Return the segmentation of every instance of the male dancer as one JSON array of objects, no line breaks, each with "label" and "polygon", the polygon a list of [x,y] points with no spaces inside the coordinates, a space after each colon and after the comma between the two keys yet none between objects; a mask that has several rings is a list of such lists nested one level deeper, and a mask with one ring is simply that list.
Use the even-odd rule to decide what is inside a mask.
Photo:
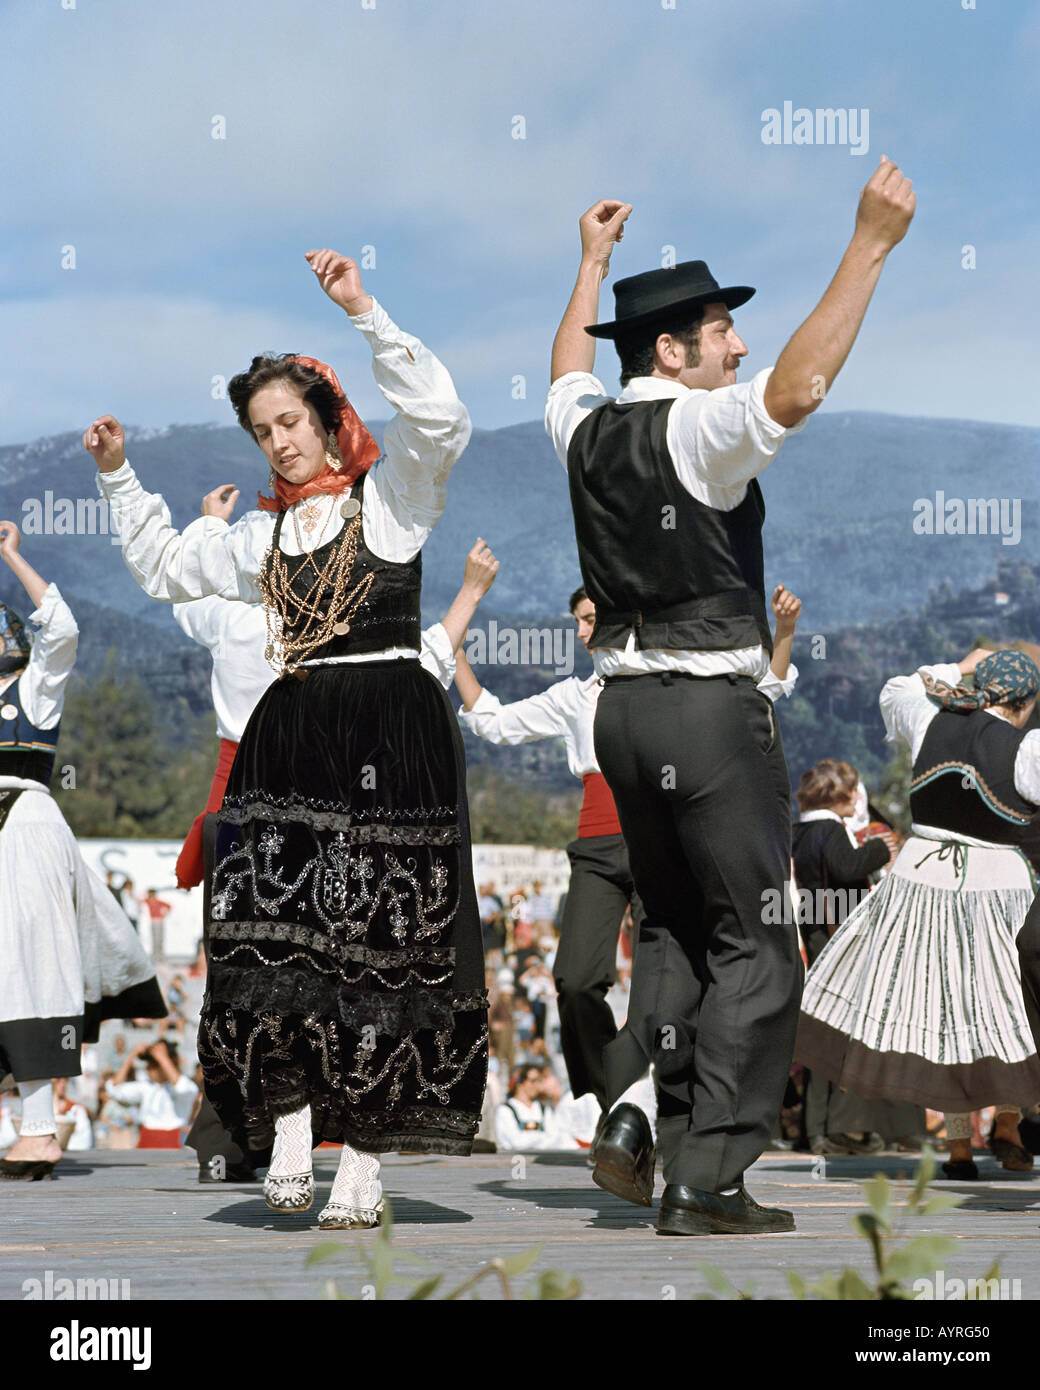
[{"label": "male dancer", "polygon": [[[790,863],[789,785],[772,705],[755,689],[769,662],[761,535],[764,510],[756,477],[771,462],[784,438],[815,410],[848,356],[889,251],[904,237],[916,206],[911,185],[885,157],[861,194],[853,236],[829,289],[770,369],[737,386],[736,369],[747,352],[730,315],[755,292],[747,286],[721,288],[702,260],[630,277],[615,285],[616,319],[596,325],[600,286],[631,206],[602,200],[581,218],[582,259],[575,288],[554,342],[546,423],[569,476],[582,575],[598,616],[589,646],[605,686],[595,718],[596,753],[614,795],[646,919],[635,958],[630,1025],[658,1071],[658,1136],[666,1181],[657,1228],[661,1234],[753,1233],[793,1229],[791,1213],[761,1208],[747,1195],[742,1176],[767,1143],[785,1089],[797,1021],[801,970],[794,928],[763,923],[763,903],[784,890]],[[592,374],[596,346],[589,336],[614,339],[621,361],[622,394],[615,402]]]},{"label": "male dancer", "polygon": [[[571,873],[553,974],[557,989],[563,1053],[573,1096],[593,1092],[603,1111],[589,1158],[595,1163],[593,1180],[603,1188],[638,1204],[651,1206],[654,1181],[654,1146],[650,1123],[634,1099],[611,1104],[610,1097],[628,1093],[646,1073],[646,1060],[637,1046],[625,1045],[609,1054],[613,1063],[609,1076],[604,1052],[617,1036],[614,1016],[604,996],[616,979],[616,957],[619,928],[627,907],[632,906],[634,943],[638,941],[643,913],[635,888],[613,796],[597,762],[594,744],[594,719],[602,687],[598,676],[570,677],[533,696],[504,706],[478,681],[462,650],[458,652],[455,679],[464,707],[460,714],[463,725],[487,741],[513,746],[550,736],[563,738],[570,772],[583,780],[584,792],[576,839],[567,846]],[[758,687],[773,700],[791,692],[798,674],[789,657],[801,603],[780,584],[771,598],[777,633],[771,665]],[[582,587],[571,596],[569,607],[586,651],[596,622],[596,608]]]}]

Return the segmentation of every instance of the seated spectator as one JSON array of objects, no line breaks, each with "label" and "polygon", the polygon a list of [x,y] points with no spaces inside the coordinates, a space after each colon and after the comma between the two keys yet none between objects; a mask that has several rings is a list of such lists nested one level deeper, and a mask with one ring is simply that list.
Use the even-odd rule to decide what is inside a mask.
[{"label": "seated spectator", "polygon": [[130,1103],[117,1101],[108,1094],[108,1088],[115,1076],[114,1071],[106,1070],[102,1075],[99,1091],[99,1106],[95,1134],[96,1147],[110,1149],[128,1149],[136,1147],[138,1134],[138,1108]]},{"label": "seated spectator", "polygon": [[561,1098],[560,1086],[555,1077],[542,1066],[524,1066],[517,1074],[508,1100],[497,1108],[495,1119],[496,1142],[500,1151],[538,1151],[576,1149],[577,1141],[557,1124],[555,1106]]},{"label": "seated spectator", "polygon": [[[179,1068],[176,1044],[161,1040],[153,1044],[139,1044],[125,1060],[108,1089],[109,1096],[118,1101],[128,1101],[140,1107],[140,1131],[137,1148],[181,1148],[181,1130],[186,1127],[198,1088],[193,1081],[182,1075]],[[131,1081],[126,1078],[136,1057],[142,1057],[146,1064],[148,1080],[144,1081]]]}]

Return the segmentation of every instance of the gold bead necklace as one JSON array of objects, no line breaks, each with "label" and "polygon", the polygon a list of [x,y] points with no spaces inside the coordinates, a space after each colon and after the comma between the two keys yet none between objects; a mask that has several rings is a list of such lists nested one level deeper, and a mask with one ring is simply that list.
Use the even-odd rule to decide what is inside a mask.
[{"label": "gold bead necklace", "polygon": [[[314,550],[308,551],[301,545],[301,564],[295,575],[299,579],[306,564],[310,564],[315,578],[303,595],[293,590],[291,574],[278,544],[280,527],[276,527],[261,570],[259,581],[266,618],[267,632],[266,659],[281,674],[294,672],[302,662],[334,637],[349,633],[351,620],[367,596],[376,575],[370,571],[350,590],[351,577],[361,533],[362,516],[359,509],[331,545],[331,552],[320,569],[313,558]],[[278,632],[273,629],[273,618],[278,618]]]}]

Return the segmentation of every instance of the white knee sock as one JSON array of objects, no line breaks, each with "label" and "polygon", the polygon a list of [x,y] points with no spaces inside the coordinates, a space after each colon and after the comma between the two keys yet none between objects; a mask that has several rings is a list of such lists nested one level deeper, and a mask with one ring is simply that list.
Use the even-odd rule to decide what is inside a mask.
[{"label": "white knee sock", "polygon": [[971,1139],[971,1132],[970,1112],[945,1112],[945,1124],[947,1140]]},{"label": "white knee sock", "polygon": [[312,1135],[310,1106],[306,1106],[302,1110],[289,1114],[278,1116],[275,1121],[275,1139],[268,1176],[275,1177],[306,1174],[312,1172]]},{"label": "white knee sock", "polygon": [[53,1101],[53,1092],[50,1078],[32,1081],[18,1081],[18,1088],[22,1102],[22,1116],[20,1132],[21,1137],[39,1137],[57,1134],[57,1129]]},{"label": "white knee sock", "polygon": [[330,1196],[331,1203],[357,1209],[374,1210],[382,1195],[382,1185],[379,1179],[380,1161],[379,1156],[359,1152],[344,1142],[340,1162]]}]

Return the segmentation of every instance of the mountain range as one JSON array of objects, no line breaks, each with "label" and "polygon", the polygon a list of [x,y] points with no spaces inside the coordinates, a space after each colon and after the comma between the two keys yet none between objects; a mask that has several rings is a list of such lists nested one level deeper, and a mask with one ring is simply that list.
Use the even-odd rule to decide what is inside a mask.
[{"label": "mountain range", "polygon": [[[858,412],[815,415],[805,430],[784,443],[773,465],[760,476],[767,507],[766,564],[769,585],[782,581],[804,599],[803,622],[814,629],[881,621],[925,600],[932,587],[948,579],[958,588],[980,584],[1004,559],[1037,557],[1040,525],[1037,429]],[[424,610],[430,622],[449,604],[461,578],[465,554],[479,533],[503,563],[485,609],[503,620],[566,612],[567,597],[580,581],[565,475],[539,421],[492,430],[477,430],[450,478],[446,512],[424,550]],[[0,514],[24,526],[27,556],[67,593],[172,630],[169,614],[139,593],[107,534],[85,533],[98,525],[94,468],[77,435],[67,434],[0,448]],[[127,452],[145,488],[163,493],[178,527],[197,517],[202,496],[221,482],[234,482],[242,489],[241,515],[267,476],[260,452],[237,426],[174,426],[127,430]],[[969,499],[993,499],[981,520],[1006,534],[949,534]],[[638,497],[618,498],[618,507],[637,510]]]}]

